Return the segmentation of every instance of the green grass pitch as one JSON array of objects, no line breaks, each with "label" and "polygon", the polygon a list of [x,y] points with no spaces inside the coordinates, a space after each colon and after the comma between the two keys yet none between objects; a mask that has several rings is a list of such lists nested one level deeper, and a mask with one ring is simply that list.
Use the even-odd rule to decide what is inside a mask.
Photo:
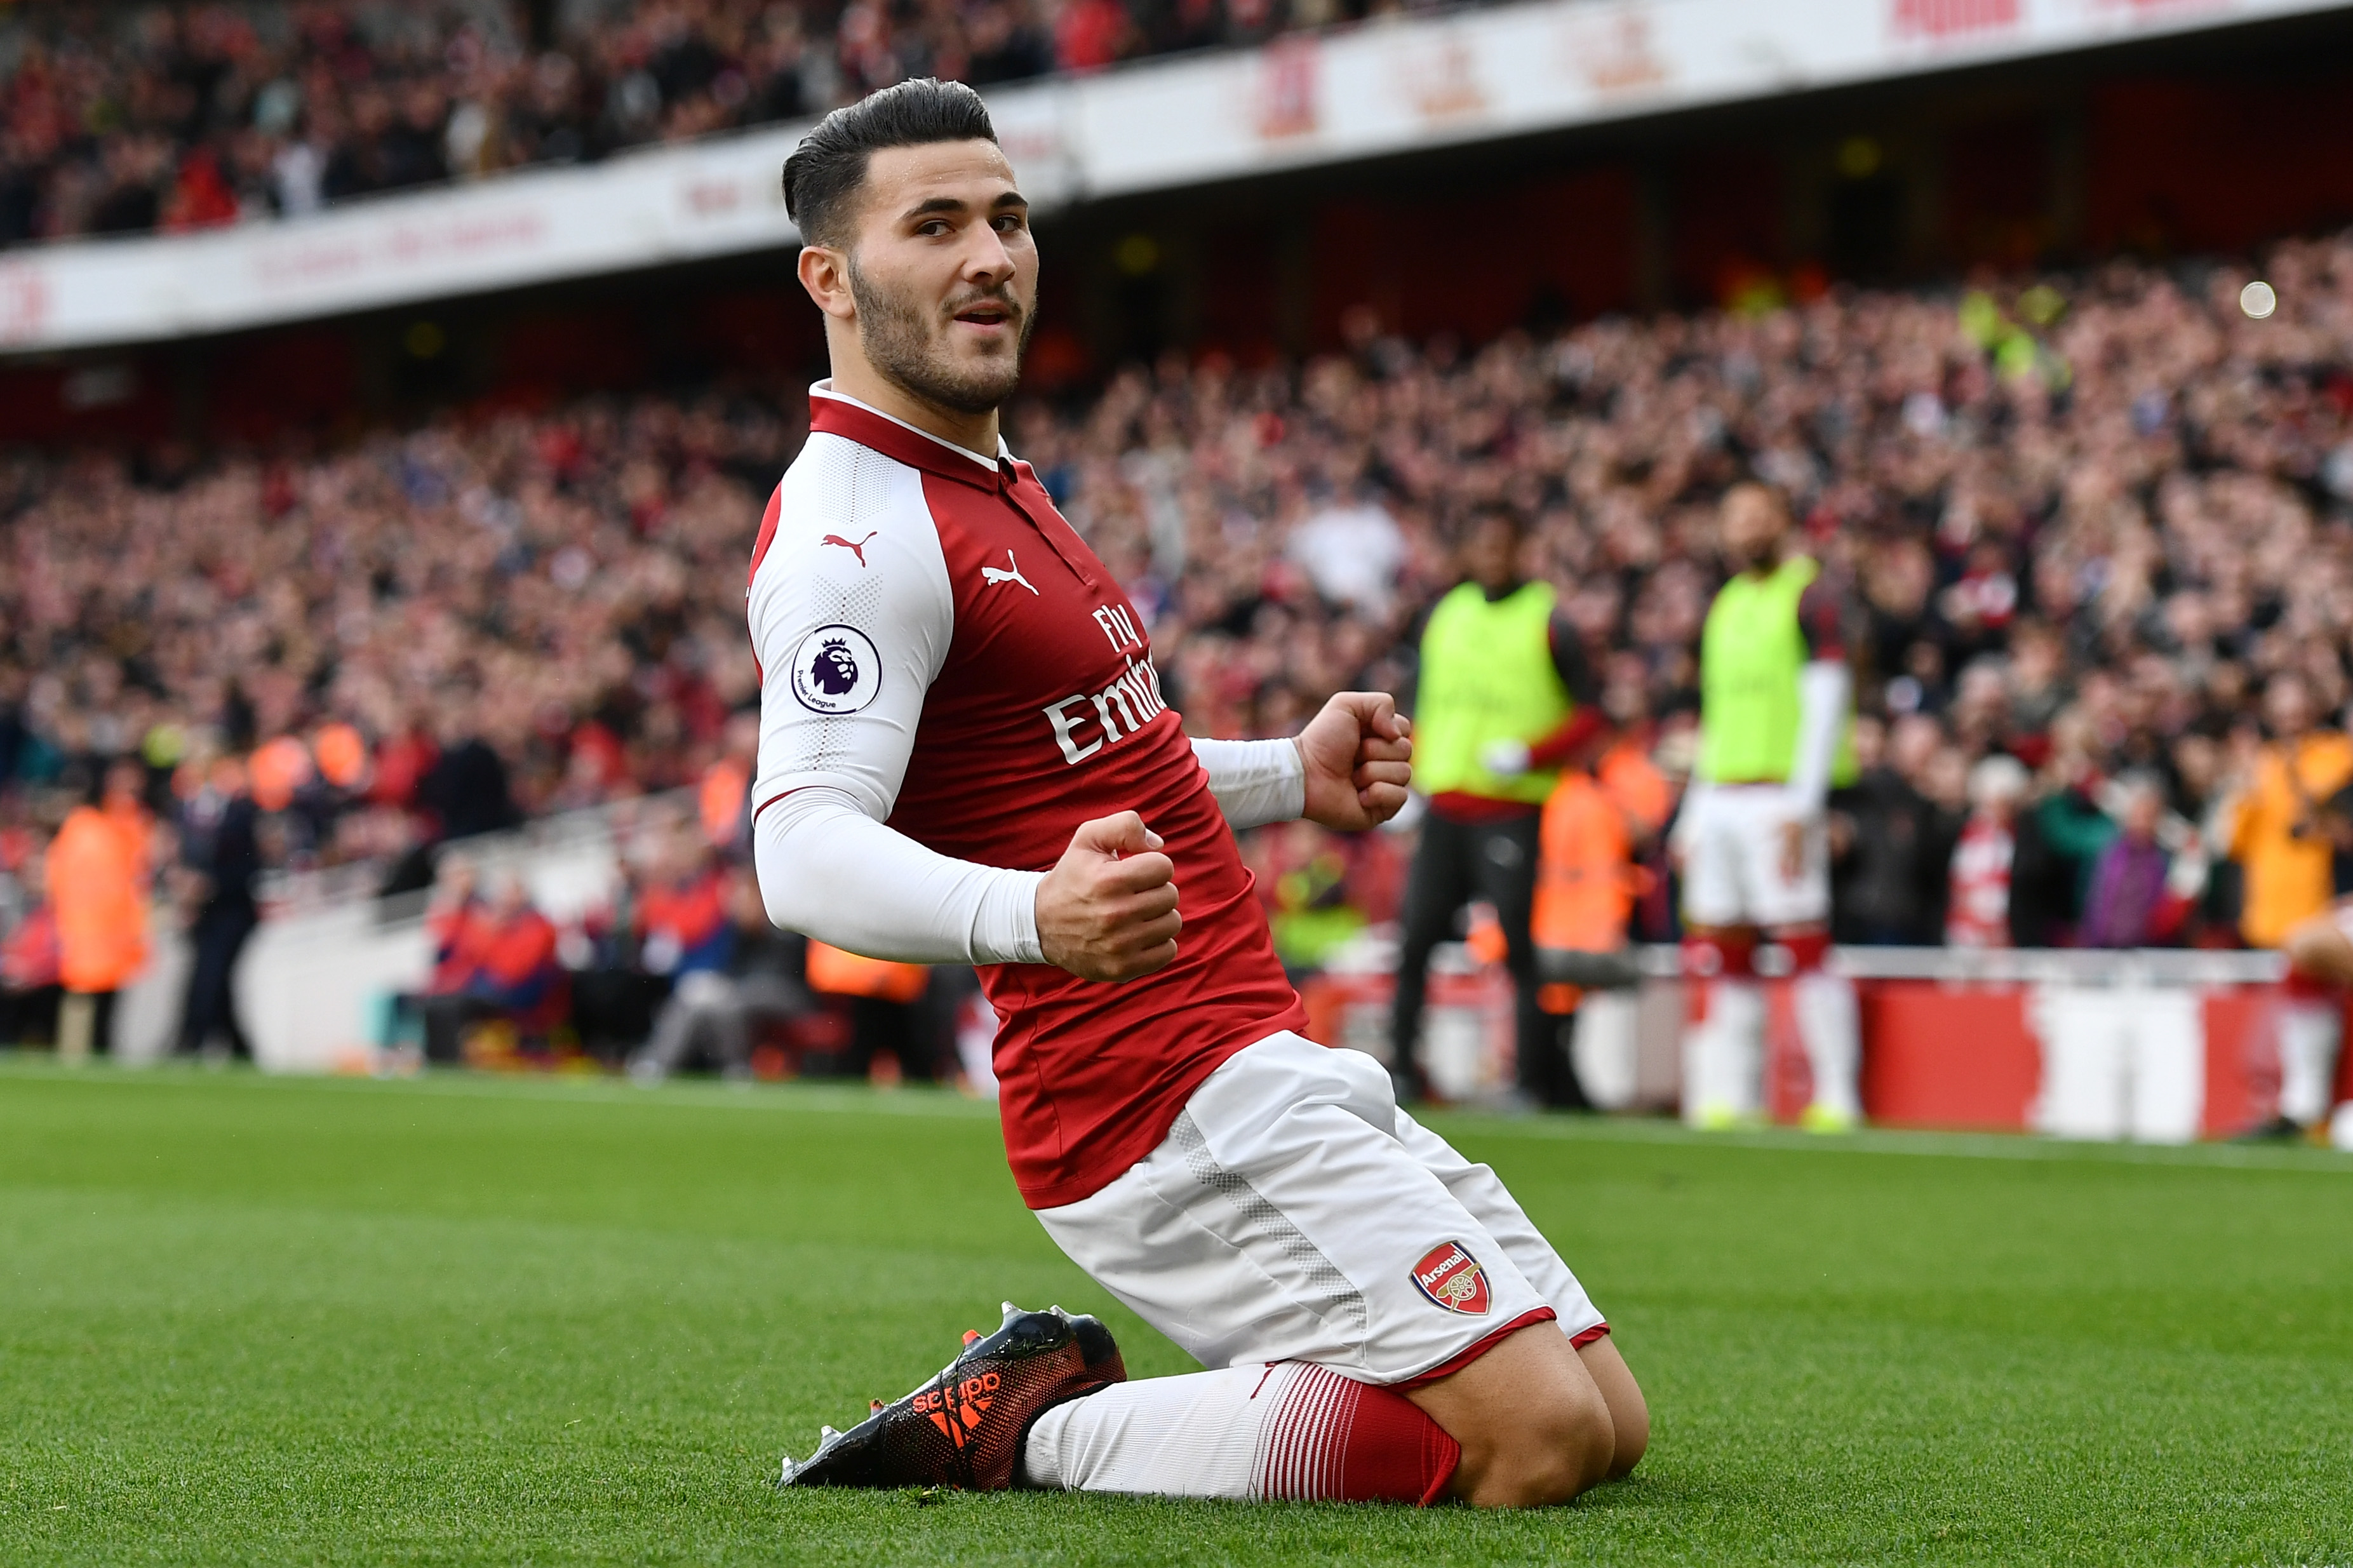
[{"label": "green grass pitch", "polygon": [[1991,1138],[1699,1139],[1657,1124],[1434,1119],[1463,1148],[1495,1165],[1588,1283],[1652,1401],[1656,1439],[1638,1476],[1567,1509],[1514,1516],[1349,1506],[1187,1504],[1045,1495],[777,1494],[777,1458],[934,1371],[1003,1297],[1105,1312],[1140,1376],[1188,1367],[1058,1255],[1014,1196],[990,1111],[936,1093],[430,1079],[396,1084],[0,1065],[0,1563],[1353,1563],[1888,1562],[2353,1563],[2353,1160],[2305,1150],[2080,1150]]}]

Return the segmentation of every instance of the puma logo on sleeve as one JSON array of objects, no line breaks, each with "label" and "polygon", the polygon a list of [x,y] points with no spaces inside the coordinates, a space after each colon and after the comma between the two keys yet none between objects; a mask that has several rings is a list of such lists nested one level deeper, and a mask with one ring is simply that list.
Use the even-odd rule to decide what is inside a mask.
[{"label": "puma logo on sleeve", "polygon": [[861,568],[867,564],[863,551],[864,545],[871,541],[879,531],[871,531],[860,540],[854,542],[836,534],[828,533],[819,540],[820,546],[834,545],[848,549],[856,556]]}]

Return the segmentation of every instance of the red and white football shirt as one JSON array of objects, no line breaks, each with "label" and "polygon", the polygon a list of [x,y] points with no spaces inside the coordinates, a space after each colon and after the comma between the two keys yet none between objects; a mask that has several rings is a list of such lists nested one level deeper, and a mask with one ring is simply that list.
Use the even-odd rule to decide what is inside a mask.
[{"label": "red and white football shirt", "polygon": [[1045,963],[984,963],[982,984],[1002,1020],[994,1052],[1008,1161],[1030,1207],[1060,1206],[1093,1194],[1162,1142],[1188,1097],[1219,1065],[1252,1040],[1304,1024],[1208,777],[1162,692],[1140,616],[1112,575],[1057,511],[1032,470],[1002,452],[992,462],[819,385],[812,391],[811,437],[772,498],[754,551],[748,617],[763,671],[763,734],[755,800],[762,812],[799,788],[840,790],[866,815],[942,856],[988,867],[1042,873],[1058,862],[1081,823],[1133,808],[1166,842],[1185,920],[1176,960],[1155,974],[1119,985],[1091,982]]}]

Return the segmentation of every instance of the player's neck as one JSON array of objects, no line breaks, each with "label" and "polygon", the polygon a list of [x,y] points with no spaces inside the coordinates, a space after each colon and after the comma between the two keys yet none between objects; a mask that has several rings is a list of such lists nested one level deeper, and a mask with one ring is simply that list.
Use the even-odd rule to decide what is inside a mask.
[{"label": "player's neck", "polygon": [[921,398],[882,374],[860,356],[838,356],[832,378],[833,389],[916,428],[974,453],[993,458],[999,447],[999,413],[994,409],[976,415],[943,407]]}]

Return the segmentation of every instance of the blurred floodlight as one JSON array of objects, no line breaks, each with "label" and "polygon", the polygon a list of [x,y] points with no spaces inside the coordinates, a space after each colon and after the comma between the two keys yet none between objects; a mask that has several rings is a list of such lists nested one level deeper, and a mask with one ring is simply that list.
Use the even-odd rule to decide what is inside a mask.
[{"label": "blurred floodlight", "polygon": [[2277,306],[2277,296],[2270,283],[2259,279],[2248,282],[2240,292],[2239,302],[2243,313],[2250,319],[2259,321],[2272,317]]}]

